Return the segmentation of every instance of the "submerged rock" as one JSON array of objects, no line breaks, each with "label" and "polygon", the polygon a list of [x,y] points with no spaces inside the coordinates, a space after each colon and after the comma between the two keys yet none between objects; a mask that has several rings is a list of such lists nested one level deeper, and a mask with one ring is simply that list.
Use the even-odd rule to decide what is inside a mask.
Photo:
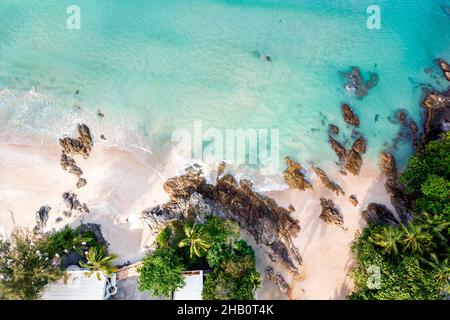
[{"label": "submerged rock", "polygon": [[333,137],[329,136],[329,142],[333,150],[334,150],[338,157],[340,162],[344,162],[346,157],[347,152],[345,148],[336,140]]},{"label": "submerged rock", "polygon": [[59,142],[65,153],[72,155],[82,155],[85,159],[89,156],[93,143],[89,128],[84,124],[78,124],[78,138],[74,139],[75,138],[65,137],[60,139]]},{"label": "submerged rock", "polygon": [[362,154],[366,153],[367,149],[367,143],[364,137],[360,137],[353,143],[352,148],[354,151],[360,154]]},{"label": "submerged rock", "polygon": [[360,122],[359,119],[349,105],[345,104],[343,104],[341,108],[343,113],[344,120],[348,123],[355,126],[359,126]]},{"label": "submerged rock", "polygon": [[330,180],[329,178],[323,170],[317,167],[312,167],[312,168],[315,173],[319,178],[326,188],[330,189],[338,195],[340,194],[344,196],[346,194],[345,193],[341,187],[336,183]]},{"label": "submerged rock", "polygon": [[344,76],[347,80],[345,87],[346,90],[354,93],[355,97],[362,98],[367,95],[370,89],[377,85],[378,81],[378,74],[371,72],[369,74],[370,78],[366,83],[363,78],[363,77],[359,68],[354,66],[352,67],[350,72],[344,72]]},{"label": "submerged rock", "polygon": [[344,218],[335,205],[334,201],[329,199],[321,198],[320,203],[322,207],[322,211],[319,217],[320,218],[324,221],[329,224],[333,224],[342,227],[344,222]]},{"label": "submerged rock", "polygon": [[437,62],[442,71],[444,76],[446,79],[446,80],[450,81],[450,64],[448,63],[444,60],[439,58],[438,60],[437,58]]},{"label": "submerged rock", "polygon": [[339,134],[340,130],[339,129],[336,125],[332,124],[329,124],[329,132],[331,132],[336,135]]},{"label": "submerged rock", "polygon": [[283,173],[286,184],[291,188],[302,190],[308,189],[312,187],[311,183],[307,181],[303,172],[302,173],[303,168],[299,163],[294,161],[288,157],[285,158],[287,165],[287,169]]},{"label": "submerged rock", "polygon": [[243,179],[238,183],[231,174],[226,174],[218,179],[215,185],[209,184],[199,173],[188,172],[184,174],[170,179],[164,184],[164,188],[170,197],[170,201],[163,205],[157,206],[143,212],[143,219],[156,234],[168,221],[182,219],[188,216],[197,220],[200,214],[202,220],[209,215],[215,215],[235,221],[245,230],[250,233],[257,242],[263,245],[269,257],[281,262],[293,272],[298,274],[302,261],[299,252],[292,243],[292,237],[296,237],[300,230],[299,222],[291,216],[288,210],[278,206],[274,200],[253,191],[249,182]]},{"label": "submerged rock", "polygon": [[398,225],[399,222],[395,215],[385,206],[381,204],[374,203],[370,203],[366,210],[362,211],[362,216],[365,221],[369,224],[394,225]]}]

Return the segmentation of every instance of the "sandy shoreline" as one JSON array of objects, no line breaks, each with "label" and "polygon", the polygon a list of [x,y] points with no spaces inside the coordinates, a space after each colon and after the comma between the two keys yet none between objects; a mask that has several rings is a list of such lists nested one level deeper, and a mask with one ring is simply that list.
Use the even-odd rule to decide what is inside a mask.
[{"label": "sandy shoreline", "polygon": [[[103,233],[110,246],[110,251],[119,254],[118,264],[137,261],[146,251],[146,246],[151,243],[146,227],[139,219],[142,210],[165,202],[169,199],[162,187],[173,168],[165,173],[157,172],[137,159],[133,154],[111,147],[95,146],[88,160],[76,157],[77,163],[82,169],[88,185],[80,189],[75,187],[76,177],[62,170],[59,164],[60,146],[40,146],[16,145],[0,142],[0,233],[6,235],[15,227],[26,227],[32,229],[36,223],[35,212],[45,204],[52,208],[47,226],[48,230],[62,228],[66,223],[76,227],[81,221],[101,224]],[[338,196],[325,188],[315,176],[313,182],[313,191],[288,190],[265,193],[276,200],[279,205],[286,207],[293,205],[295,209],[294,216],[300,221],[301,229],[299,236],[294,241],[303,257],[304,263],[301,279],[292,279],[288,272],[282,272],[292,287],[290,299],[344,299],[352,287],[352,282],[348,275],[352,262],[350,246],[355,234],[363,225],[360,212],[371,202],[383,203],[393,210],[384,188],[384,178],[375,164],[366,160],[358,177],[340,175],[337,168],[324,168],[331,179],[339,183],[346,193],[346,196]],[[344,216],[344,224],[347,230],[326,224],[318,218],[321,210],[319,197],[331,198],[340,209]],[[80,201],[88,206],[90,213],[75,217],[65,218],[60,224],[54,221],[59,217],[63,217],[65,206],[61,195],[65,192],[73,192],[77,194]],[[283,298],[273,282],[266,281],[258,294],[259,299]],[[268,260],[253,241],[248,239],[257,251],[257,268],[264,276],[264,270]],[[355,209],[347,199],[352,194],[356,194],[360,204]],[[170,168],[170,164],[165,164],[166,168]],[[249,238],[243,233],[243,238]],[[281,271],[276,265],[276,271]]]}]

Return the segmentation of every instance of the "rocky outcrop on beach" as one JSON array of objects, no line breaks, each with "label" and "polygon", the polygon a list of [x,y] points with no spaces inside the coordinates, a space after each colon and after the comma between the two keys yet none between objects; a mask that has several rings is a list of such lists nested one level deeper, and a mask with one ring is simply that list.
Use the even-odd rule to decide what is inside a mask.
[{"label": "rocky outcrop on beach", "polygon": [[334,192],[339,196],[341,193],[344,197],[345,193],[341,187],[336,183],[331,180],[323,170],[317,167],[312,167],[312,169],[321,181],[325,187],[333,191]]},{"label": "rocky outcrop on beach", "polygon": [[86,179],[82,178],[79,178],[76,184],[77,189],[78,188],[81,188],[85,186],[87,183]]},{"label": "rocky outcrop on beach", "polygon": [[356,195],[353,195],[349,196],[349,202],[355,207],[359,205],[359,201],[357,199]]},{"label": "rocky outcrop on beach", "polygon": [[289,284],[288,284],[280,273],[277,273],[276,276],[275,280],[278,287],[283,294],[288,294],[290,288]]},{"label": "rocky outcrop on beach", "polygon": [[84,158],[88,158],[90,152],[92,148],[93,142],[91,134],[89,128],[84,124],[79,124],[77,129],[78,133],[78,138],[65,137],[60,139],[59,142],[63,150],[66,154],[73,155],[80,155],[84,157]]},{"label": "rocky outcrop on beach", "polygon": [[361,155],[356,151],[357,150],[351,149],[347,156],[345,160],[345,165],[344,163],[345,170],[353,175],[359,175],[360,170],[362,166],[363,161]]},{"label": "rocky outcrop on beach", "polygon": [[420,138],[417,149],[420,153],[429,141],[436,140],[439,136],[441,134],[450,130],[450,90],[443,92],[427,92],[424,101],[423,99],[422,105],[425,110],[425,118],[423,132]]},{"label": "rocky outcrop on beach", "polygon": [[101,226],[100,224],[90,223],[83,223],[78,227],[80,232],[81,233],[92,232],[94,235],[98,244],[106,248],[110,245],[109,244],[104,237],[102,233]]},{"label": "rocky outcrop on beach", "polygon": [[49,206],[41,206],[39,210],[36,213],[36,224],[34,228],[34,232],[37,233],[42,232],[42,231],[45,227],[48,221],[49,217],[49,213],[51,209],[51,207]]},{"label": "rocky outcrop on beach", "polygon": [[338,156],[339,162],[343,164],[345,171],[350,173],[354,175],[358,175],[362,166],[363,162],[361,155],[366,152],[367,147],[366,140],[362,137],[358,138],[354,143],[351,149],[347,151],[344,146],[335,139],[329,135],[329,142],[332,148]]},{"label": "rocky outcrop on beach", "polygon": [[195,220],[203,220],[205,216],[215,215],[235,221],[255,239],[257,243],[261,243],[269,258],[273,261],[280,262],[295,273],[299,273],[302,259],[297,248],[293,245],[292,238],[297,236],[300,230],[299,222],[291,216],[288,210],[278,206],[274,200],[253,191],[250,182],[245,180],[237,182],[232,175],[226,174],[219,178],[215,185],[209,184],[200,173],[186,172],[185,174],[170,179],[164,184],[164,188],[171,198],[169,202],[144,211],[142,217],[156,235],[168,221],[188,217]]},{"label": "rocky outcrop on beach", "polygon": [[333,201],[334,200],[322,198],[321,197],[320,202],[322,209],[321,213],[319,217],[321,219],[325,222],[329,224],[336,225],[342,227],[344,222],[344,218],[342,214],[341,214]]},{"label": "rocky outcrop on beach", "polygon": [[450,81],[450,64],[448,63],[444,60],[440,58],[438,60],[437,58],[437,63],[442,71],[444,76],[446,79],[446,80]]},{"label": "rocky outcrop on beach", "polygon": [[60,160],[60,164],[63,169],[64,170],[78,177],[80,177],[83,173],[82,169],[78,166],[73,158],[69,156],[64,152],[62,152]]},{"label": "rocky outcrop on beach", "polygon": [[379,166],[382,172],[386,177],[385,188],[387,192],[390,197],[391,203],[396,210],[399,217],[402,222],[406,222],[411,218],[410,214],[411,202],[408,196],[406,195],[404,187],[399,181],[398,172],[395,159],[392,154],[385,152],[381,152],[379,162]]},{"label": "rocky outcrop on beach", "polygon": [[77,214],[88,213],[90,212],[86,204],[81,202],[77,199],[77,195],[75,193],[65,192],[62,196],[68,210],[64,211],[64,215],[67,217],[71,217],[74,213]]},{"label": "rocky outcrop on beach", "polygon": [[370,79],[366,82],[363,78],[360,68],[353,66],[355,67],[351,67],[351,72],[343,72],[343,76],[345,77],[346,81],[345,86],[344,86],[347,91],[352,92],[355,96],[359,98],[363,98],[364,96],[368,95],[369,90],[376,86],[378,82],[378,74],[371,72],[369,72]]},{"label": "rocky outcrop on beach", "polygon": [[359,126],[360,122],[359,118],[357,117],[355,113],[350,107],[348,104],[343,104],[341,108],[343,113],[344,121],[350,124],[355,126]]},{"label": "rocky outcrop on beach", "polygon": [[275,276],[275,272],[273,267],[271,266],[267,266],[265,270],[265,276],[267,280],[271,280]]},{"label": "rocky outcrop on beach", "polygon": [[381,204],[374,203],[370,203],[366,210],[362,211],[362,216],[365,221],[369,224],[394,225],[398,225],[399,222],[395,215],[385,206]]},{"label": "rocky outcrop on beach", "polygon": [[291,188],[295,189],[304,190],[312,188],[312,184],[308,181],[307,181],[303,172],[303,169],[301,165],[288,157],[284,158],[286,159],[287,169],[283,173],[286,184]]}]

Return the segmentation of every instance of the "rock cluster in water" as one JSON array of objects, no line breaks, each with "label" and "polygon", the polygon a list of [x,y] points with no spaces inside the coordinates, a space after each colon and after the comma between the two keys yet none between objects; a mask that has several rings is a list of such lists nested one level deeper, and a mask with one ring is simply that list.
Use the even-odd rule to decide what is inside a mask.
[{"label": "rock cluster in water", "polygon": [[446,80],[450,81],[450,64],[448,63],[444,60],[440,58],[438,60],[437,58],[437,63],[441,69]]},{"label": "rock cluster in water", "polygon": [[180,176],[169,179],[164,185],[164,189],[171,199],[168,203],[154,207],[143,212],[143,218],[154,233],[158,233],[168,221],[189,218],[202,223],[208,215],[215,215],[235,221],[245,230],[251,234],[258,244],[262,245],[271,261],[280,262],[295,273],[299,273],[302,259],[298,249],[293,245],[292,238],[296,237],[300,230],[299,222],[291,216],[289,211],[277,205],[274,200],[253,191],[250,181],[242,180],[238,183],[231,174],[226,174],[219,178],[215,185],[208,184],[205,179],[200,173],[188,172]]},{"label": "rock cluster in water", "polygon": [[355,113],[348,104],[343,104],[341,108],[343,113],[344,121],[350,124],[355,126],[359,126],[360,122],[359,118],[357,117]]},{"label": "rock cluster in water", "polygon": [[363,98],[364,96],[368,95],[369,90],[376,86],[378,82],[378,74],[371,72],[369,72],[370,79],[366,82],[363,78],[361,71],[358,67],[352,67],[350,72],[343,72],[343,76],[345,77],[346,81],[345,88],[347,91],[352,92],[355,96],[359,98]]}]

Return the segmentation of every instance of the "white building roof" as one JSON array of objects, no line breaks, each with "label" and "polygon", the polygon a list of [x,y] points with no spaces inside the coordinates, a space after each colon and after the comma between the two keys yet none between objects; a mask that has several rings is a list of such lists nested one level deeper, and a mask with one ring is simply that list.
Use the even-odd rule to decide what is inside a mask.
[{"label": "white building roof", "polygon": [[50,284],[45,288],[41,297],[42,300],[104,300],[105,294],[105,290],[107,283],[107,278],[100,272],[98,272],[101,280],[98,279],[96,273],[92,274],[89,278],[86,274],[87,270],[77,270],[75,271],[66,271],[66,276],[56,282]]},{"label": "white building roof", "polygon": [[183,273],[185,280],[185,286],[182,288],[175,291],[173,295],[173,300],[202,300],[203,280],[203,270],[197,271],[191,271]]}]

